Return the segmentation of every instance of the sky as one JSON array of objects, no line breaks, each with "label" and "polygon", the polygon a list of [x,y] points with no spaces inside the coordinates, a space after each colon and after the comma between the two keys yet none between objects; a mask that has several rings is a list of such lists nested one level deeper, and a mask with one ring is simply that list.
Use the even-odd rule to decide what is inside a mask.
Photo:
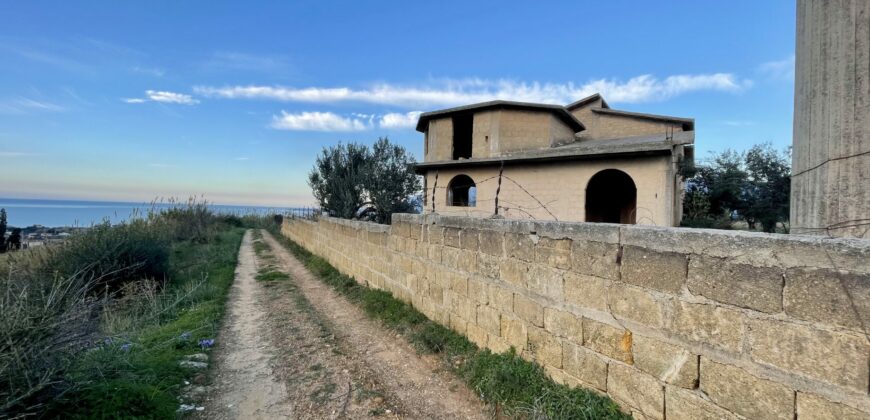
[{"label": "sky", "polygon": [[791,144],[794,73],[795,2],[790,0],[707,2],[568,1],[564,2],[494,1],[386,2],[334,1],[151,1],[143,2],[91,1],[0,2],[0,197],[22,198],[148,201],[158,198],[200,196],[221,204],[284,206],[311,205],[314,201],[305,180],[321,148],[343,142],[372,143],[384,135],[422,159],[423,135],[413,129],[421,112],[494,99],[566,104],[599,91],[615,109],[695,118],[697,157],[730,148],[740,150],[765,141],[782,150]]}]

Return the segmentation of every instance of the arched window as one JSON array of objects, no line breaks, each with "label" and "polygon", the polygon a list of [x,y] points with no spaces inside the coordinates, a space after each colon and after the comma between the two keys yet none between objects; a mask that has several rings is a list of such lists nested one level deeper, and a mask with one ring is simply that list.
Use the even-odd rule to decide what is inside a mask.
[{"label": "arched window", "polygon": [[458,175],[449,182],[447,190],[448,190],[447,202],[451,206],[473,207],[476,206],[476,186],[473,180],[466,175]]},{"label": "arched window", "polygon": [[587,184],[585,205],[587,222],[620,223],[633,225],[636,221],[636,200],[637,190],[635,184],[629,175],[619,170],[613,169],[606,169],[595,174]]}]

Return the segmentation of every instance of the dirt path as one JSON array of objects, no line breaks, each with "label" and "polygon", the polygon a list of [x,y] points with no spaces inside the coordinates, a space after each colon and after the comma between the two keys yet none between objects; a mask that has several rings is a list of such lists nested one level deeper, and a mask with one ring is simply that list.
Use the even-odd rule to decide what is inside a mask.
[{"label": "dirt path", "polygon": [[[227,320],[220,334],[212,387],[202,418],[298,418],[321,419],[378,417],[382,418],[471,419],[488,417],[486,408],[461,381],[442,369],[437,359],[422,357],[402,338],[366,316],[362,311],[315,278],[305,267],[267,233],[248,232],[243,241],[234,285],[230,297]],[[270,281],[257,281],[257,273],[272,273],[275,277]],[[276,273],[289,274],[288,279]]]},{"label": "dirt path", "polygon": [[263,298],[263,293],[255,279],[258,266],[252,243],[253,231],[247,231],[244,236],[228,304],[227,320],[218,336],[219,350],[216,355],[217,374],[213,379],[214,390],[205,412],[207,418],[295,418],[292,406],[286,403],[286,384],[274,375],[268,343],[269,332],[265,323],[267,315],[258,304]]}]

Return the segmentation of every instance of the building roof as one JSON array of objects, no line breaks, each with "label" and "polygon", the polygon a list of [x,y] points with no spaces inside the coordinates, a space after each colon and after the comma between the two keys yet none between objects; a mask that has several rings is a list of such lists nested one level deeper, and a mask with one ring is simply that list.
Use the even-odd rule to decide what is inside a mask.
[{"label": "building roof", "polygon": [[694,119],[690,118],[675,117],[662,115],[640,113],[627,111],[617,110],[606,108],[592,108],[593,112],[597,113],[621,116],[653,120],[679,123],[689,126],[683,131],[690,131],[694,130]]},{"label": "building roof", "polygon": [[613,139],[589,140],[572,143],[562,146],[531,151],[524,151],[497,157],[490,158],[453,160],[419,163],[415,165],[415,171],[420,174],[429,170],[447,167],[491,166],[501,164],[533,163],[538,162],[598,159],[602,158],[670,154],[675,146],[681,146],[692,147],[694,140],[694,130],[686,132],[675,132],[671,135],[661,134],[629,137]]},{"label": "building roof", "polygon": [[416,130],[423,133],[428,127],[427,122],[432,119],[449,116],[456,113],[461,113],[471,111],[479,111],[491,109],[508,109],[550,112],[559,118],[569,126],[575,133],[584,130],[585,126],[564,107],[559,105],[530,103],[500,100],[485,102],[440,110],[422,113],[419,118]]},{"label": "building roof", "polygon": [[587,104],[596,100],[601,99],[602,103],[602,108],[607,109],[611,108],[599,93],[596,93],[591,95],[570,104],[565,106],[566,109],[570,111],[583,106]]}]

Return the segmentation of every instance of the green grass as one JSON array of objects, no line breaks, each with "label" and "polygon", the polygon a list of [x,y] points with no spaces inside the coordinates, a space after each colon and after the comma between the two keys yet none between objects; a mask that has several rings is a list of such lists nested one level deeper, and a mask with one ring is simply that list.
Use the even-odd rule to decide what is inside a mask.
[{"label": "green grass", "polygon": [[548,377],[540,365],[523,359],[513,351],[496,355],[487,349],[481,349],[464,337],[443,326],[432,321],[408,304],[393,297],[390,293],[365,287],[340,272],[324,260],[276,232],[273,232],[281,243],[285,246],[311,271],[324,282],[356,304],[360,305],[369,316],[400,332],[422,352],[439,354],[450,368],[460,377],[485,401],[490,404],[502,415],[525,418],[578,419],[630,419],[612,400],[588,390],[557,384]]},{"label": "green grass", "polygon": [[257,281],[268,282],[287,280],[291,277],[285,273],[277,271],[263,271],[258,274],[255,278]]},{"label": "green grass", "polygon": [[[126,307],[106,319],[131,318],[135,320],[107,322],[103,328],[110,329],[114,325],[123,325],[123,335],[112,337],[112,342],[84,352],[67,371],[63,379],[71,384],[70,390],[51,403],[48,412],[49,417],[57,415],[68,418],[128,418],[133,417],[174,418],[183,381],[192,377],[197,372],[178,364],[184,356],[204,351],[198,346],[199,339],[216,338],[229,288],[233,281],[237,255],[244,229],[232,228],[218,234],[207,242],[187,241],[173,244],[169,260],[169,281],[161,295],[165,300],[157,313],[142,312],[138,307]],[[123,344],[132,344],[128,351],[122,348]],[[190,337],[182,338],[184,333],[189,333]]]}]

